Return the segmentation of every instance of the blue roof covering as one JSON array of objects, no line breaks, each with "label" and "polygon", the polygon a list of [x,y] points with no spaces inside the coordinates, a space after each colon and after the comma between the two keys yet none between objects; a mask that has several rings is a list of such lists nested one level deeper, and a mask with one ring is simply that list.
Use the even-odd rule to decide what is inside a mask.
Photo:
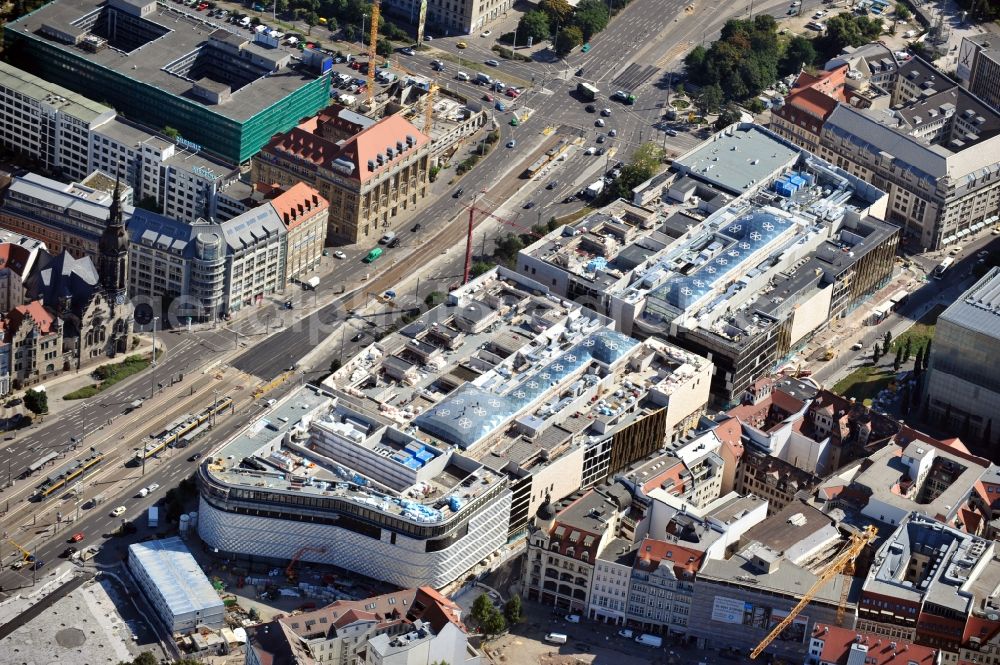
[{"label": "blue roof covering", "polygon": [[675,274],[649,294],[651,298],[662,300],[677,309],[683,311],[709,293],[718,281],[738,266],[748,257],[778,237],[794,224],[791,220],[760,209],[755,210],[734,220],[717,231],[716,238],[724,243],[723,250],[712,259],[687,275]]},{"label": "blue roof covering", "polygon": [[614,330],[600,330],[589,335],[571,348],[533,373],[527,373],[524,379],[505,394],[494,393],[469,383],[463,385],[435,406],[413,420],[418,428],[451,444],[467,449],[539,398],[546,390],[595,360],[609,366],[625,356],[639,343],[635,340]]}]

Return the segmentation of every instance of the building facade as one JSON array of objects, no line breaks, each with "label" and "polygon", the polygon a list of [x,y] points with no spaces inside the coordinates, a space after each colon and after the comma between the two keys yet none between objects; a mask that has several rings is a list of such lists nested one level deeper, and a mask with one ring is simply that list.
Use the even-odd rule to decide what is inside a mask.
[{"label": "building facade", "polygon": [[383,10],[408,19],[411,24],[416,24],[422,10],[426,12],[426,22],[425,34],[435,34],[444,36],[460,34],[473,34],[485,29],[504,16],[513,6],[513,0],[386,0]]},{"label": "building facade", "polygon": [[[427,194],[430,153],[430,140],[397,113],[375,121],[359,116],[345,131],[342,110],[332,106],[327,112],[308,120],[289,132],[274,137],[253,159],[253,182],[267,185],[274,184],[288,188],[301,181],[311,185],[329,204],[327,242],[353,243],[374,241],[394,228],[394,219],[404,211],[415,207]],[[354,134],[344,137],[348,130]]]},{"label": "building facade", "polygon": [[270,203],[286,227],[286,276],[288,280],[299,279],[318,268],[323,254],[329,210],[328,203],[313,189],[304,183],[298,183],[286,191],[273,198]]},{"label": "building facade", "polygon": [[1000,269],[993,268],[940,315],[930,353],[926,389],[928,416],[939,422],[946,431],[957,432],[962,436],[980,440],[987,446],[992,446],[1000,437],[1000,423],[991,422],[1000,411],[1000,378],[992,369],[992,360],[1000,350]]},{"label": "building facade", "polygon": [[995,109],[1000,110],[1000,44],[995,37],[987,34],[963,37],[959,53],[956,73],[961,82],[968,87],[970,91]]},{"label": "building facade", "polygon": [[[238,29],[187,8],[150,2],[131,3],[124,0],[99,4],[91,0],[60,0],[3,27],[12,63],[43,79],[86,95],[98,90],[119,113],[153,128],[173,128],[186,140],[234,164],[247,161],[276,133],[285,131],[329,104],[329,75],[321,72],[319,65],[310,65],[297,49],[283,46],[269,47],[254,42]],[[111,25],[128,25],[128,30],[108,30]],[[182,23],[184,30],[166,27]]]}]

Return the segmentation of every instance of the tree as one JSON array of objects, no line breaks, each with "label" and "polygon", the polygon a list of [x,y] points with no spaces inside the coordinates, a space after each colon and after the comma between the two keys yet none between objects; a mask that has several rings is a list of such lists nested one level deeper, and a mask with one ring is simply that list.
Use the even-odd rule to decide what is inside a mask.
[{"label": "tree", "polygon": [[250,620],[254,621],[258,621],[260,617],[259,618],[259,613],[255,607],[251,607],[248,612],[248,616]]},{"label": "tree", "polygon": [[145,651],[131,661],[133,665],[158,665],[159,662],[155,655],[151,652]]},{"label": "tree", "polygon": [[332,33],[337,31],[338,27],[338,23],[337,19],[333,17],[328,17],[326,27]]},{"label": "tree", "polygon": [[341,369],[342,364],[339,358],[336,358],[331,361],[330,366],[330,372],[335,373]]},{"label": "tree", "polygon": [[470,276],[473,278],[478,277],[492,269],[494,267],[491,263],[484,261],[475,261],[470,267]]},{"label": "tree", "polygon": [[903,349],[903,356],[902,358],[903,362],[908,361],[911,355],[912,338],[907,336]]},{"label": "tree", "polygon": [[433,307],[436,306],[445,300],[447,294],[439,291],[433,291],[427,295],[424,300],[425,304],[429,307]]},{"label": "tree", "polygon": [[908,7],[904,4],[900,2],[895,4],[895,15],[898,20],[903,21],[907,21],[912,15]]},{"label": "tree", "polygon": [[928,367],[931,350],[932,339],[929,339],[924,349],[923,369],[926,370]]},{"label": "tree", "polygon": [[885,331],[884,339],[884,343],[887,349],[890,344],[891,344],[892,338],[892,334],[890,330]]},{"label": "tree", "polygon": [[491,600],[488,595],[484,593],[477,597],[473,604],[471,613],[473,618],[478,624],[482,624],[487,618],[491,609],[496,610]]},{"label": "tree", "polygon": [[728,104],[722,111],[717,118],[714,124],[715,131],[721,131],[727,127],[739,121],[742,115],[739,109],[734,104]]},{"label": "tree", "polygon": [[684,61],[687,72],[692,81],[697,83],[702,81],[704,76],[704,66],[707,55],[707,52],[703,46],[697,44],[685,57]]},{"label": "tree", "polygon": [[28,389],[24,396],[24,403],[27,409],[37,415],[48,413],[48,399],[47,392],[40,390]]},{"label": "tree", "polygon": [[577,6],[573,16],[573,23],[581,29],[585,41],[589,41],[592,36],[600,32],[606,28],[610,19],[608,5],[602,0],[581,0]]},{"label": "tree", "polygon": [[820,50],[826,55],[831,57],[837,54],[847,46],[856,47],[876,39],[882,33],[882,24],[880,19],[873,19],[848,13],[841,13],[826,20],[826,34],[815,41],[821,46]]},{"label": "tree", "polygon": [[514,595],[506,602],[504,609],[504,615],[508,625],[513,625],[519,623],[523,620],[523,609],[521,599],[519,595]]},{"label": "tree", "polygon": [[874,345],[872,353],[873,357],[873,364],[877,364],[882,354],[882,349],[877,341]]},{"label": "tree", "polygon": [[617,196],[631,198],[631,192],[633,188],[651,178],[658,172],[663,155],[663,149],[654,143],[645,143],[637,149],[629,163],[621,168],[621,173],[614,183]]},{"label": "tree", "polygon": [[571,25],[559,30],[555,43],[555,51],[561,55],[567,54],[575,48],[583,43],[583,34],[579,27]]},{"label": "tree", "polygon": [[527,42],[530,36],[535,43],[548,39],[550,35],[548,16],[541,11],[534,10],[526,12],[522,15],[516,30],[518,41],[523,44]]},{"label": "tree", "polygon": [[922,347],[917,350],[914,361],[914,374],[919,375],[922,371],[923,353],[923,349]]},{"label": "tree", "polygon": [[172,140],[176,141],[176,139],[180,136],[180,132],[176,129],[167,125],[163,130],[163,134]]},{"label": "tree", "polygon": [[815,61],[817,56],[816,51],[811,40],[801,36],[795,36],[790,40],[780,61],[778,67],[779,74],[784,75],[795,74],[799,72],[804,65],[810,65]]},{"label": "tree", "polygon": [[893,363],[893,369],[898,372],[900,368],[903,361],[903,354],[902,347],[897,345],[895,357]]},{"label": "tree", "polygon": [[712,84],[702,88],[695,101],[696,105],[702,113],[711,113],[716,111],[722,106],[724,99],[722,90],[718,84]]},{"label": "tree", "polygon": [[393,51],[393,43],[388,39],[383,37],[378,39],[376,43],[376,53],[383,57],[390,57]]},{"label": "tree", "polygon": [[356,26],[352,24],[345,24],[342,30],[342,35],[345,41],[352,42],[358,40],[361,31],[359,26]]},{"label": "tree", "polygon": [[549,19],[550,28],[554,31],[556,26],[561,26],[565,27],[569,22],[573,14],[573,7],[565,0],[542,0],[539,4],[539,10],[546,14]]}]

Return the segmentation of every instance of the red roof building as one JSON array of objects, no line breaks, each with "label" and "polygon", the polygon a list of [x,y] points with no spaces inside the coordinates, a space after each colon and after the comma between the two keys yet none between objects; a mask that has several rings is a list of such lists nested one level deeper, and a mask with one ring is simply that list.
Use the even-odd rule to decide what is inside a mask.
[{"label": "red roof building", "polygon": [[772,120],[769,128],[777,134],[815,153],[818,153],[819,137],[823,124],[839,103],[846,103],[848,99],[845,83],[848,68],[846,64],[833,70],[822,72],[816,76],[803,72],[799,76],[791,91],[786,97],[782,106],[772,110]]},{"label": "red roof building", "polygon": [[308,184],[329,202],[328,240],[332,242],[363,242],[376,239],[392,228],[394,219],[427,194],[430,152],[430,139],[401,115],[395,114],[374,120],[333,105],[319,116],[307,120],[288,132],[277,135],[253,158],[252,171],[254,183],[276,184],[289,188],[300,182]]},{"label": "red roof building", "polygon": [[288,230],[287,243],[286,270],[288,279],[301,278],[318,268],[321,259],[326,238],[329,212],[329,204],[314,188],[305,183],[300,182],[274,197],[270,203]]},{"label": "red roof building", "polygon": [[813,662],[824,665],[941,665],[940,651],[932,648],[873,634],[861,633],[851,629],[825,624],[817,623],[814,627],[809,647],[809,655]]}]

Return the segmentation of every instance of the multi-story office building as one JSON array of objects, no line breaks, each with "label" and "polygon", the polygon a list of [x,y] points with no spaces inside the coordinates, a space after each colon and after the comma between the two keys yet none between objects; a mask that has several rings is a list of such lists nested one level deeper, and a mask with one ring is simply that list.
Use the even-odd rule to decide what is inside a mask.
[{"label": "multi-story office building", "polygon": [[[886,220],[898,224],[924,249],[938,249],[984,228],[1000,215],[1000,113],[928,63],[914,56],[878,82],[886,92],[877,99],[858,102],[852,92],[812,85],[794,89],[785,108],[775,120],[775,128],[781,135],[887,193]],[[875,73],[849,69],[844,84],[865,82],[874,78]],[[817,93],[834,95],[831,101],[816,102]],[[842,68],[842,60],[836,59],[827,64],[832,68]],[[832,71],[826,77],[838,76]]]},{"label": "multi-story office building", "polygon": [[59,86],[54,86],[6,63],[0,63],[0,122],[3,126],[2,145],[8,149],[36,160],[49,172],[60,174],[72,180],[81,180],[92,172],[90,160],[90,135],[95,128],[113,119],[116,114],[114,110]]},{"label": "multi-story office building", "polygon": [[176,317],[210,321],[261,301],[267,294],[282,292],[287,284],[286,259],[288,233],[282,218],[269,202],[225,222],[215,223],[201,221],[189,224],[138,208],[131,211],[128,226],[130,238],[130,294],[134,297],[160,299],[162,311],[169,311]]},{"label": "multi-story office building", "polygon": [[46,80],[85,95],[99,91],[104,100],[122,114],[155,129],[173,128],[186,140],[234,164],[248,161],[276,133],[285,131],[329,104],[329,74],[321,72],[323,59],[306,57],[295,48],[269,44],[266,36],[230,25],[180,5],[122,0],[101,3],[90,0],[58,0],[4,26],[7,53],[13,63]]},{"label": "multi-story office building", "polygon": [[995,36],[988,33],[963,37],[959,53],[956,72],[958,78],[969,90],[996,110],[1000,110],[1000,43]]},{"label": "multi-story office building", "polygon": [[286,561],[291,558],[330,564],[400,586],[446,586],[505,544],[510,511],[510,492],[506,476],[452,449],[430,445],[415,432],[409,433],[388,418],[359,410],[347,394],[334,397],[314,387],[301,388],[277,404],[267,415],[222,446],[211,463],[200,466],[197,476],[201,492],[198,530],[203,542],[232,559]]},{"label": "multi-story office building", "polygon": [[858,603],[858,629],[878,636],[885,641],[907,641],[941,650],[945,662],[993,663],[1000,655],[997,636],[1000,631],[1000,598],[997,593],[997,585],[1000,580],[1000,562],[996,558],[996,543],[967,533],[926,515],[912,514],[902,521],[881,544],[865,579]]},{"label": "multi-story office building", "polygon": [[119,176],[132,188],[136,200],[158,208],[168,216],[191,222],[198,218],[229,218],[218,204],[219,195],[236,180],[239,174],[235,167],[135,125],[117,116],[112,108],[92,101],[58,85],[45,81],[5,63],[0,63],[0,123],[7,128],[0,143],[12,150],[26,154],[38,160],[48,172],[79,182],[96,171]]},{"label": "multi-story office building", "polygon": [[485,29],[504,16],[513,6],[513,0],[386,0],[382,10],[408,18],[410,23],[416,23],[421,11],[422,4],[426,7],[426,23],[425,34],[453,35],[458,34],[473,34]]},{"label": "multi-story office building", "polygon": [[704,560],[704,552],[690,548],[676,542],[646,538],[636,548],[629,582],[628,599],[625,623],[645,632],[666,633],[673,635],[687,635],[691,601],[694,590],[694,579]]},{"label": "multi-story office building", "polygon": [[644,208],[620,201],[570,227],[554,231],[519,253],[517,270],[558,293],[614,318],[620,331],[643,338],[657,335],[712,360],[716,367],[712,391],[716,403],[732,405],[755,380],[768,373],[793,349],[803,345],[832,318],[844,316],[889,279],[899,230],[877,219],[884,211],[884,195],[866,183],[811,156],[754,124],[733,126],[673,162],[676,173],[660,184],[660,200]]},{"label": "multi-story office building", "polygon": [[[104,177],[91,177],[84,183],[64,184],[36,174],[30,173],[14,178],[5,193],[0,208],[0,227],[37,239],[44,243],[50,253],[55,254],[68,251],[76,257],[88,256],[96,263],[99,256],[98,244],[106,226],[112,204],[115,180]],[[132,189],[126,186],[121,188],[119,195],[127,217],[131,209]]]},{"label": "multi-story office building", "polygon": [[[894,640],[869,633],[834,625],[818,623],[814,625],[808,650],[809,662],[818,665],[897,665],[905,659],[906,665],[942,665],[947,657],[938,650],[903,640]],[[977,662],[975,659],[960,662]]]},{"label": "multi-story office building", "polygon": [[707,360],[655,339],[640,343],[612,330],[612,320],[550,294],[543,285],[501,267],[450,293],[448,301],[354,358],[326,382],[333,388],[363,396],[366,409],[391,413],[402,423],[409,423],[444,447],[453,446],[509,475],[513,494],[509,536],[522,533],[531,516],[548,493],[557,500],[582,487],[591,487],[687,433],[697,422],[707,399],[712,366]]},{"label": "multi-story office building", "polygon": [[1000,438],[1000,418],[996,424],[991,421],[1000,411],[1000,378],[995,370],[995,360],[1000,352],[1000,269],[994,268],[954,302],[939,316],[930,355],[926,392],[929,417],[939,421],[945,430],[980,440],[989,447]]},{"label": "multi-story office building", "polygon": [[361,243],[375,241],[393,227],[394,220],[405,210],[413,208],[427,193],[431,141],[398,113],[376,121],[340,107],[334,106],[285,133],[275,136],[253,159],[253,183],[290,187],[298,182],[305,182],[317,190],[329,203],[328,240],[332,242]]}]

